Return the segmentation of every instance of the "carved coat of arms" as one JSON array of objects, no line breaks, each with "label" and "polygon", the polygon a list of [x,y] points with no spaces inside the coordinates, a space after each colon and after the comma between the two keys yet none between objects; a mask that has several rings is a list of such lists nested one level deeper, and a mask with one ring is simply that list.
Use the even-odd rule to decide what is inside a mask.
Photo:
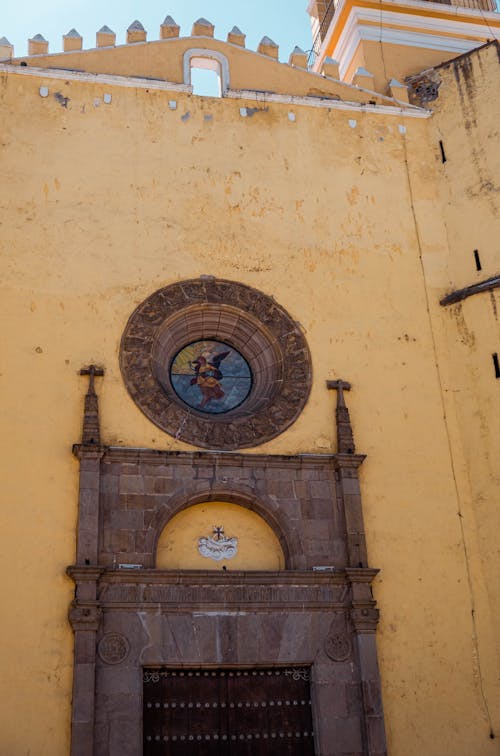
[{"label": "carved coat of arms", "polygon": [[234,537],[227,537],[224,533],[224,528],[221,526],[215,526],[213,529],[213,537],[200,537],[198,543],[198,551],[204,557],[219,561],[232,559],[237,554],[238,548],[238,538]]}]

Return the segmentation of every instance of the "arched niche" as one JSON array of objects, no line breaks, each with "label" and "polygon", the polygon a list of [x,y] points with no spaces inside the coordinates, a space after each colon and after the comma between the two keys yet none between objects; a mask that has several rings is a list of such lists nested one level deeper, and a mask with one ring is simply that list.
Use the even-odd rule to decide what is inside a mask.
[{"label": "arched niche", "polygon": [[218,51],[202,48],[190,48],[184,54],[183,63],[184,83],[190,86],[192,85],[191,72],[193,68],[203,69],[215,72],[219,78],[220,97],[230,88],[230,78],[229,63],[227,57]]},{"label": "arched niche", "polygon": [[259,515],[245,507],[233,503],[221,501],[209,501],[188,506],[171,518],[163,530],[158,541],[156,557],[156,566],[161,569],[190,570],[243,570],[276,571],[285,569],[285,556],[278,537],[266,521]]}]

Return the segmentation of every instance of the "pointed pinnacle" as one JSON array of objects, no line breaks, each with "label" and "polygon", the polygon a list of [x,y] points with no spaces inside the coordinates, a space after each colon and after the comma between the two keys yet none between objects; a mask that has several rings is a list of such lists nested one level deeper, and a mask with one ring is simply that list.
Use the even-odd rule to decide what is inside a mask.
[{"label": "pointed pinnacle", "polygon": [[141,22],[137,20],[136,20],[128,27],[127,31],[145,31],[145,30]]}]

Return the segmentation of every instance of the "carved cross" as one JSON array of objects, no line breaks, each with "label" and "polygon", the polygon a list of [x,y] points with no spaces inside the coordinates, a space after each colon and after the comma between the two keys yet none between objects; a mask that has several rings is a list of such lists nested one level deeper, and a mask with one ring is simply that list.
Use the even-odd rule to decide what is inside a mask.
[{"label": "carved cross", "polygon": [[82,368],[80,371],[80,375],[89,375],[89,383],[88,394],[95,394],[94,381],[94,377],[96,376],[100,377],[104,376],[104,369],[91,364],[86,368]]},{"label": "carved cross", "polygon": [[95,445],[100,445],[100,432],[99,423],[98,400],[95,390],[94,383],[95,376],[104,376],[104,369],[91,364],[87,367],[80,370],[80,375],[89,375],[89,381],[88,389],[85,397],[85,401],[82,436],[82,443],[84,446]]},{"label": "carved cross", "polygon": [[219,542],[224,536],[224,527],[222,526],[214,526],[213,531],[215,537]]},{"label": "carved cross", "polygon": [[351,388],[351,384],[345,381],[339,379],[337,380],[327,380],[326,384],[328,389],[337,391],[337,405],[336,410],[337,432],[337,452],[352,454],[355,452],[355,448],[352,429],[350,421],[349,412],[344,399],[344,391],[349,391]]},{"label": "carved cross", "polygon": [[330,390],[336,389],[338,393],[337,395],[338,397],[338,406],[345,406],[343,390],[350,391],[351,387],[351,383],[338,379],[340,380],[327,380],[327,388]]}]

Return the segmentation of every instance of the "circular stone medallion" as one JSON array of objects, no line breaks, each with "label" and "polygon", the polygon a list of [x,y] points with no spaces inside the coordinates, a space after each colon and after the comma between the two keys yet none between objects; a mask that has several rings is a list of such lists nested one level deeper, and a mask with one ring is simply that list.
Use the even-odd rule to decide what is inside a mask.
[{"label": "circular stone medallion", "polygon": [[352,649],[350,640],[346,635],[339,633],[333,633],[327,637],[324,648],[326,653],[332,660],[337,662],[346,661],[351,655]]},{"label": "circular stone medallion", "polygon": [[195,341],[182,348],[175,357],[170,367],[170,377],[172,385],[178,397],[190,407],[202,412],[217,414],[225,413],[241,405],[250,392],[252,384],[252,375],[249,365],[238,351],[225,342],[212,340]]},{"label": "circular stone medallion", "polygon": [[201,447],[227,450],[256,446],[278,436],[297,419],[308,398],[312,382],[310,354],[300,326],[275,300],[259,291],[239,283],[206,276],[199,279],[175,283],[157,291],[140,304],[129,319],[122,338],[120,353],[120,365],[127,390],[142,412],[157,425],[175,438]]},{"label": "circular stone medallion", "polygon": [[98,646],[98,653],[103,662],[110,664],[118,664],[125,660],[128,655],[130,648],[130,644],[126,637],[118,633],[109,633],[104,635]]}]

